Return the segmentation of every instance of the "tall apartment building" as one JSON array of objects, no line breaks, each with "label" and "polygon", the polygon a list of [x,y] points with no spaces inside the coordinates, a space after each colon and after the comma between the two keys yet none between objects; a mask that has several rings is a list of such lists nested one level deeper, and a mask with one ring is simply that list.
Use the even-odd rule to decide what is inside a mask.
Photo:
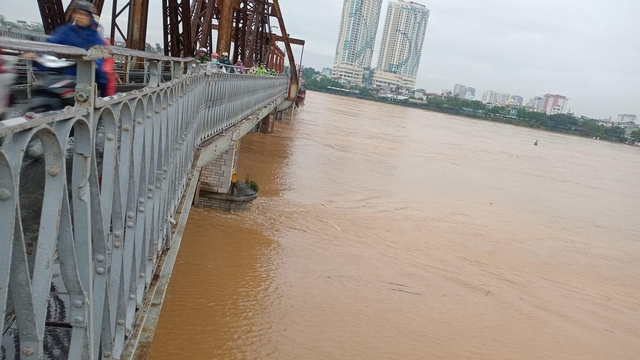
[{"label": "tall apartment building", "polygon": [[401,76],[406,84],[415,83],[417,76],[430,10],[421,4],[411,1],[398,0],[389,3],[383,32],[382,45],[377,64],[380,79],[385,78],[391,78],[393,74]]},{"label": "tall apartment building", "polygon": [[476,98],[476,89],[472,87],[466,87],[465,94],[464,98],[470,100],[475,100]]},{"label": "tall apartment building", "polygon": [[488,90],[483,92],[482,102],[485,103],[490,103],[505,106],[511,97],[511,95],[506,93],[498,93],[494,91]]},{"label": "tall apartment building", "polygon": [[467,93],[467,86],[460,84],[455,84],[453,91],[453,96],[458,95],[458,97],[462,98],[466,98],[465,97]]},{"label": "tall apartment building", "polygon": [[514,103],[519,106],[522,106],[523,104],[524,99],[522,96],[516,95],[512,95],[510,98],[510,100]]},{"label": "tall apartment building", "polygon": [[493,103],[495,99],[496,93],[496,92],[489,90],[487,90],[483,92],[482,102],[486,104],[487,103]]},{"label": "tall apartment building", "polygon": [[358,84],[362,82],[363,74],[363,69],[371,67],[372,60],[380,13],[381,12],[382,0],[344,0],[341,22],[333,69],[333,77],[341,79],[351,83]]},{"label": "tall apartment building", "polygon": [[549,115],[555,114],[566,113],[566,109],[568,102],[568,98],[562,95],[546,94],[544,97],[543,113],[544,112]]},{"label": "tall apartment building", "polygon": [[504,93],[498,93],[497,95],[496,93],[496,98],[494,102],[495,103],[503,106],[507,104],[511,96],[510,94]]},{"label": "tall apartment building", "polygon": [[530,99],[526,106],[529,110],[537,112],[544,112],[544,98],[539,96],[537,96]]}]

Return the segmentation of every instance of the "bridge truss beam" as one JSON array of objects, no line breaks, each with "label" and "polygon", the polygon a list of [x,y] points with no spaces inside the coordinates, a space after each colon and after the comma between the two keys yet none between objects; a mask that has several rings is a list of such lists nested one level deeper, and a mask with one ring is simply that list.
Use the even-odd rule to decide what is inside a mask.
[{"label": "bridge truss beam", "polygon": [[[232,61],[242,60],[246,68],[265,62],[269,67],[282,71],[284,67],[284,57],[286,53],[292,70],[292,81],[297,83],[297,70],[291,47],[291,43],[305,43],[292,41],[287,33],[278,0],[190,0],[163,0],[164,54],[176,57],[192,57],[198,48],[205,48],[209,51],[213,50],[213,30],[218,30],[217,51],[232,53]],[[125,47],[145,51],[149,0],[112,0],[112,21],[110,28],[111,45],[115,43],[116,37],[121,37],[125,42]],[[66,22],[65,11],[61,0],[38,0],[45,31],[49,34],[57,27]],[[283,36],[271,33],[271,17],[276,17]],[[91,0],[100,14],[105,0]],[[275,45],[278,40],[286,44],[284,52]],[[126,30],[120,20],[127,14]],[[71,6],[79,0],[72,0]]]},{"label": "bridge truss beam", "polygon": [[[58,27],[68,22],[70,15],[70,9],[74,9],[75,3],[80,0],[72,0],[66,10],[62,3],[62,0],[37,0],[44,28],[46,34],[50,34]],[[86,0],[96,6],[99,15],[101,14],[105,0]]]}]

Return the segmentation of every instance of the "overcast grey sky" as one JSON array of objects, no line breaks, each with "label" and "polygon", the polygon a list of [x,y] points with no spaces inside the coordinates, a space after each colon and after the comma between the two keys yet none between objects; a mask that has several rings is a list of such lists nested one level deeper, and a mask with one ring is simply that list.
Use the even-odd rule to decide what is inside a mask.
[{"label": "overcast grey sky", "polygon": [[[479,97],[485,89],[520,95],[527,100],[532,96],[555,92],[569,97],[569,107],[577,114],[595,117],[608,117],[623,113],[640,113],[640,0],[415,0],[431,10],[419,72],[417,86],[435,92],[452,88],[457,83],[475,87]],[[279,0],[290,36],[307,40],[303,64],[319,69],[332,66],[343,0]],[[0,12],[12,20],[18,19],[40,21],[35,0],[26,0],[20,8],[12,0],[0,0]],[[162,42],[161,0],[150,0],[148,43]],[[382,30],[382,23],[389,0],[384,0],[378,33],[377,54]],[[106,0],[102,23],[108,24],[111,1]]]}]

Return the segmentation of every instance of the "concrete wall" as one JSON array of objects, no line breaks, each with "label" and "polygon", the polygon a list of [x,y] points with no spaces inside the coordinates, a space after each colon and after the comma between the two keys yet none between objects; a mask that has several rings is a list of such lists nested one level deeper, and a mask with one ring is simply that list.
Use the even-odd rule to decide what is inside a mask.
[{"label": "concrete wall", "polygon": [[237,141],[218,157],[202,168],[200,179],[200,191],[203,191],[219,193],[227,193],[230,189],[232,177],[237,171],[240,141]]},{"label": "concrete wall", "polygon": [[251,201],[241,202],[232,202],[200,196],[196,205],[196,206],[201,207],[217,208],[218,209],[228,211],[244,211],[249,210]]}]

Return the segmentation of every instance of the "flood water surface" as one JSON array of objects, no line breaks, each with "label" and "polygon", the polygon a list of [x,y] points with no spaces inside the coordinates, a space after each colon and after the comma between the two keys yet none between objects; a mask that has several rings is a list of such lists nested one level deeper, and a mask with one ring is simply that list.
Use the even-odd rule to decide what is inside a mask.
[{"label": "flood water surface", "polygon": [[609,143],[319,93],[308,92],[307,103],[297,111],[293,122],[278,122],[273,135],[251,134],[242,139],[239,176],[242,180],[247,174],[260,185],[260,195],[249,212],[231,214],[209,209],[192,209],[153,343],[150,359],[640,359],[640,149]]}]

